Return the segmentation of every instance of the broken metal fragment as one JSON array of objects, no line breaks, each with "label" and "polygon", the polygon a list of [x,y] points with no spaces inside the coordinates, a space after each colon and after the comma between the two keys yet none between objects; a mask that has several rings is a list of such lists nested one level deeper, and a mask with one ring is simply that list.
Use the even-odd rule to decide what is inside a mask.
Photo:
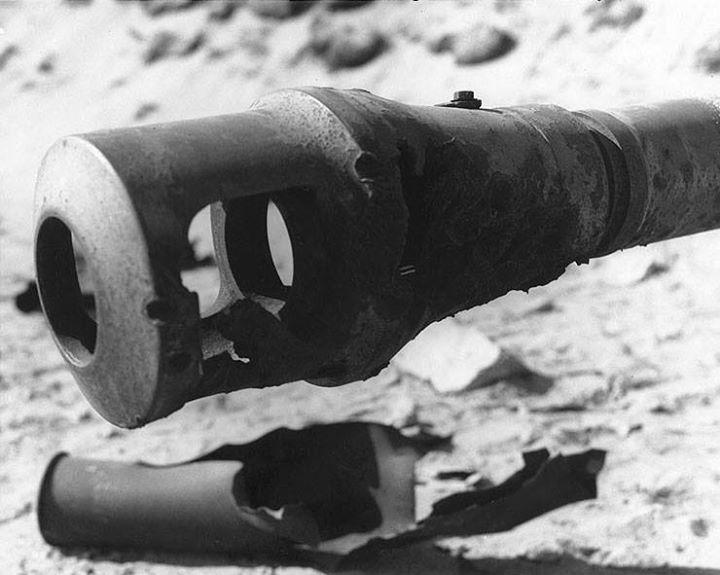
[{"label": "broken metal fragment", "polygon": [[346,423],[310,427],[302,430],[278,429],[248,444],[226,445],[192,461],[174,465],[159,466],[75,458],[62,453],[51,460],[42,481],[38,505],[39,527],[45,541],[54,545],[236,553],[276,552],[296,544],[340,553],[363,544],[372,537],[391,536],[412,526],[415,520],[414,465],[426,448],[386,426],[361,423]]},{"label": "broken metal fragment", "polygon": [[432,509],[431,516],[441,516],[462,510],[472,505],[480,505],[488,503],[510,494],[538,473],[543,464],[549,459],[549,452],[545,449],[523,453],[524,467],[512,475],[499,485],[452,494],[434,503]]},{"label": "broken metal fragment", "polygon": [[401,548],[444,537],[467,536],[503,532],[557,508],[597,496],[596,479],[604,464],[605,452],[600,450],[592,450],[568,456],[559,455],[551,458],[545,449],[523,454],[525,466],[501,484],[493,487],[450,496],[436,503],[430,516],[412,529],[391,538],[373,540],[347,555],[340,563],[346,569],[369,561],[383,550]]},{"label": "broken metal fragment", "polygon": [[414,465],[428,449],[428,443],[415,441],[386,426],[366,423],[343,423],[315,426],[300,430],[278,429],[248,444],[226,445],[196,459],[176,465],[156,466],[140,463],[128,464],[71,457],[61,452],[50,462],[41,484],[38,506],[39,529],[47,543],[62,546],[93,546],[241,554],[295,555],[330,564],[362,562],[384,550],[405,547],[442,537],[502,532],[558,507],[596,496],[596,477],[603,465],[604,452],[592,450],[577,455],[550,457],[546,449],[524,454],[525,467],[497,486],[452,495],[436,503],[430,516],[416,523]]}]

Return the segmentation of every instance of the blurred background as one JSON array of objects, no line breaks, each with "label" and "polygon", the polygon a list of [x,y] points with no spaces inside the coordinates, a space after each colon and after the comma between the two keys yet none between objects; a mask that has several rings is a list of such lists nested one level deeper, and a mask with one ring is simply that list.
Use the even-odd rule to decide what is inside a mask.
[{"label": "blurred background", "polygon": [[[551,286],[516,293],[438,324],[403,351],[391,366],[371,381],[325,390],[301,382],[276,389],[248,391],[197,401],[166,419],[132,432],[111,427],[91,410],[65,369],[36,306],[21,297],[33,277],[33,186],[44,151],[60,136],[94,130],[244,111],[259,96],[281,88],[306,85],[360,88],[412,105],[446,102],[456,90],[474,90],[486,108],[541,101],[569,108],[607,108],[686,96],[720,96],[720,12],[715,1],[565,0],[290,1],[286,0],[0,0],[0,550],[2,573],[88,573],[268,572],[264,566],[150,554],[54,549],[42,543],[35,521],[36,485],[49,458],[59,449],[86,456],[166,462],[189,458],[224,442],[248,440],[278,426],[360,419],[452,435],[453,449],[424,458],[417,471],[418,514],[426,513],[433,499],[463,486],[436,480],[440,470],[467,469],[497,482],[519,466],[521,451],[545,446],[564,453],[595,446],[610,451],[597,500],[558,510],[506,534],[443,541],[440,545],[473,562],[500,561],[511,573],[538,564],[549,573],[570,573],[582,568],[634,567],[639,573],[667,565],[677,573],[720,572],[720,241],[716,231],[621,253],[571,268]],[[208,303],[217,286],[206,214],[199,215],[189,231],[199,265],[183,278]]]}]

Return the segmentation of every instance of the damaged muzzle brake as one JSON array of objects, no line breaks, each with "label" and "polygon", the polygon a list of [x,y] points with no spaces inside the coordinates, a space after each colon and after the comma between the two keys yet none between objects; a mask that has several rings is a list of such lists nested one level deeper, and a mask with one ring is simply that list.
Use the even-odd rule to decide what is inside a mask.
[{"label": "damaged muzzle brake", "polygon": [[[441,106],[408,106],[361,91],[315,88],[277,92],[263,98],[246,113],[188,121],[98,132],[62,139],[47,154],[38,179],[37,274],[42,304],[59,347],[89,401],[108,421],[131,428],[170,414],[189,400],[217,393],[303,380],[331,387],[377,374],[400,348],[430,323],[515,290],[545,284],[561,275],[567,265],[624,248],[720,227],[720,109],[716,101],[686,100],[608,112],[572,112],[546,104],[486,110],[456,102]],[[205,317],[200,316],[197,295],[182,286],[179,264],[188,247],[188,226],[197,212],[211,203],[215,255],[220,271],[220,294]],[[267,223],[269,206],[279,208],[292,244],[292,279],[283,281],[274,264]],[[86,262],[95,290],[95,318],[84,311],[74,260],[73,237]]]}]

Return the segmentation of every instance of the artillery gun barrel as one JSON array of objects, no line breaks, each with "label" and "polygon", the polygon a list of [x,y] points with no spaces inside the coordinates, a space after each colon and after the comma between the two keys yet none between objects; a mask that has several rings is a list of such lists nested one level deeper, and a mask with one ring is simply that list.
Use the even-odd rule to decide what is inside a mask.
[{"label": "artillery gun barrel", "polygon": [[[571,112],[557,106],[537,105],[487,109],[466,92],[442,106],[409,106],[359,91],[314,88],[276,92],[259,100],[247,113],[98,132],[65,138],[52,147],[41,166],[37,187],[36,267],[41,300],[55,340],[87,399],[111,423],[132,428],[172,413],[193,398],[250,387],[264,387],[302,379],[321,385],[338,385],[373,376],[426,325],[514,290],[546,284],[562,274],[567,265],[627,248],[720,227],[720,102],[690,99],[609,111]],[[214,246],[221,282],[219,297],[205,317],[200,316],[197,296],[182,285],[179,264],[188,247],[187,229],[196,212],[211,203]],[[292,247],[292,281],[283,283],[274,264],[266,217],[270,205],[277,206],[287,227]],[[85,257],[95,287],[96,317],[83,310],[71,237]]]}]

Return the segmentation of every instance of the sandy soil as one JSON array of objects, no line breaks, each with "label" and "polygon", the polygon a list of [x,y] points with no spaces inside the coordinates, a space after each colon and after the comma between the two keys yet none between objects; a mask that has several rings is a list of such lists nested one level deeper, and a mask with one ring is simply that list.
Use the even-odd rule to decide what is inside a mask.
[{"label": "sandy soil", "polygon": [[[454,437],[452,452],[427,455],[417,468],[419,515],[426,513],[432,500],[463,485],[433,480],[437,470],[471,469],[498,481],[520,465],[520,451],[546,446],[555,451],[571,452],[596,447],[609,450],[598,499],[559,510],[505,534],[445,540],[439,544],[450,556],[423,549],[377,567],[385,572],[614,573],[621,566],[633,573],[720,573],[720,233],[712,233],[618,254],[574,268],[550,286],[509,295],[489,305],[460,314],[448,328],[480,332],[550,379],[541,387],[508,381],[460,395],[441,395],[421,371],[401,362],[371,381],[328,390],[299,383],[272,390],[242,392],[195,402],[167,419],[132,432],[114,428],[90,410],[63,365],[40,315],[20,315],[12,299],[32,276],[33,180],[43,153],[59,136],[93,129],[241,111],[260,95],[281,87],[309,84],[364,88],[409,103],[431,104],[447,100],[455,89],[475,89],[488,107],[535,101],[574,107],[601,107],[720,92],[720,13],[714,1],[525,2],[515,1],[374,2],[356,10],[329,12],[319,5],[294,17],[271,18],[244,4],[231,15],[219,1],[153,15],[133,1],[55,2],[21,0],[0,2],[0,440],[0,572],[113,574],[314,572],[308,567],[273,565],[268,559],[242,560],[161,554],[52,549],[42,541],[36,526],[35,499],[38,481],[49,458],[60,449],[86,456],[166,462],[188,458],[221,443],[249,440],[277,426],[355,418],[406,426],[418,423]],[[386,49],[362,66],[346,69],[317,49],[318,35],[344,24],[382,36]],[[478,24],[492,25],[514,37],[515,44],[503,58],[462,66],[453,50],[437,52],[448,35],[468,41],[465,31]],[[207,252],[208,238],[201,221],[190,233]],[[208,296],[212,281],[200,272],[192,281]]]}]

